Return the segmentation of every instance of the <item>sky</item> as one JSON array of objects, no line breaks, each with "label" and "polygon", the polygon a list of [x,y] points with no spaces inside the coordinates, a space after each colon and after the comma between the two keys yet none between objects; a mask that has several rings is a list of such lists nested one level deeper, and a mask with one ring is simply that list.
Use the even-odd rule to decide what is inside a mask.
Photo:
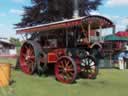
[{"label": "sky", "polygon": [[[0,37],[10,38],[11,37],[20,38],[20,35],[16,35],[16,31],[14,24],[18,23],[18,21],[19,23],[22,17],[21,15],[22,15],[24,11],[23,10],[23,6],[27,6],[31,4],[30,1],[31,0],[0,0]],[[97,11],[92,11],[91,14],[93,15],[97,14],[95,15],[100,15],[104,16],[108,18],[114,22],[116,26],[116,32],[118,31],[122,31],[126,29],[126,27],[128,24],[128,11],[127,13],[128,7],[128,0],[102,0],[102,5],[100,6],[99,7]],[[109,31],[108,34],[110,34]]]}]

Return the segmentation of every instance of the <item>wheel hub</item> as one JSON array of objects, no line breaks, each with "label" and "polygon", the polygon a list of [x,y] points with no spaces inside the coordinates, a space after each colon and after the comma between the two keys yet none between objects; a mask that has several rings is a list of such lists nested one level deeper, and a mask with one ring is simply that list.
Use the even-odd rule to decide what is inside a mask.
[{"label": "wheel hub", "polygon": [[64,68],[64,72],[67,72],[67,68]]},{"label": "wheel hub", "polygon": [[25,59],[25,60],[29,60],[30,58],[30,56],[26,56]]}]

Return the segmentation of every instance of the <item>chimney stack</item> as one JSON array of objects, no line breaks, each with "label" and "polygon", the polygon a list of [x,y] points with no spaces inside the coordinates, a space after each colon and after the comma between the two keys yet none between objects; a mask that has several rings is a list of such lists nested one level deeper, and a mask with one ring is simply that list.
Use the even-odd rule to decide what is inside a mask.
[{"label": "chimney stack", "polygon": [[78,18],[79,17],[79,13],[78,4],[78,0],[73,0],[74,2],[74,9],[73,14],[73,18]]}]

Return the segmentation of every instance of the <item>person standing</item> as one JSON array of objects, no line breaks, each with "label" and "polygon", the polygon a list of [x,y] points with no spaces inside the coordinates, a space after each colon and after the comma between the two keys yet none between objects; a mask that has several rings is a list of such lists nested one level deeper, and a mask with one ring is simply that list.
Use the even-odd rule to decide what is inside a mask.
[{"label": "person standing", "polygon": [[125,70],[128,66],[128,43],[124,45],[124,53],[125,51],[124,60],[124,64]]},{"label": "person standing", "polygon": [[124,65],[124,61],[125,51],[124,53],[123,51],[119,53],[118,58],[119,69],[124,70],[125,69]]}]

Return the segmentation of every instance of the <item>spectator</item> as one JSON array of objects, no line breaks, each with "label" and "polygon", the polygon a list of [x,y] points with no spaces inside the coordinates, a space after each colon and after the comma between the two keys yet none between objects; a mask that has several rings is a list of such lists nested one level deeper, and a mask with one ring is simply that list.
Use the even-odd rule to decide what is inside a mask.
[{"label": "spectator", "polygon": [[124,45],[125,51],[126,52],[128,53],[128,43]]},{"label": "spectator", "polygon": [[128,44],[125,44],[124,47],[124,53],[125,51],[124,60],[124,64],[125,70],[128,66]]},{"label": "spectator", "polygon": [[118,59],[119,69],[124,70],[125,66],[124,68],[124,60],[125,52],[120,52],[118,56]]}]

